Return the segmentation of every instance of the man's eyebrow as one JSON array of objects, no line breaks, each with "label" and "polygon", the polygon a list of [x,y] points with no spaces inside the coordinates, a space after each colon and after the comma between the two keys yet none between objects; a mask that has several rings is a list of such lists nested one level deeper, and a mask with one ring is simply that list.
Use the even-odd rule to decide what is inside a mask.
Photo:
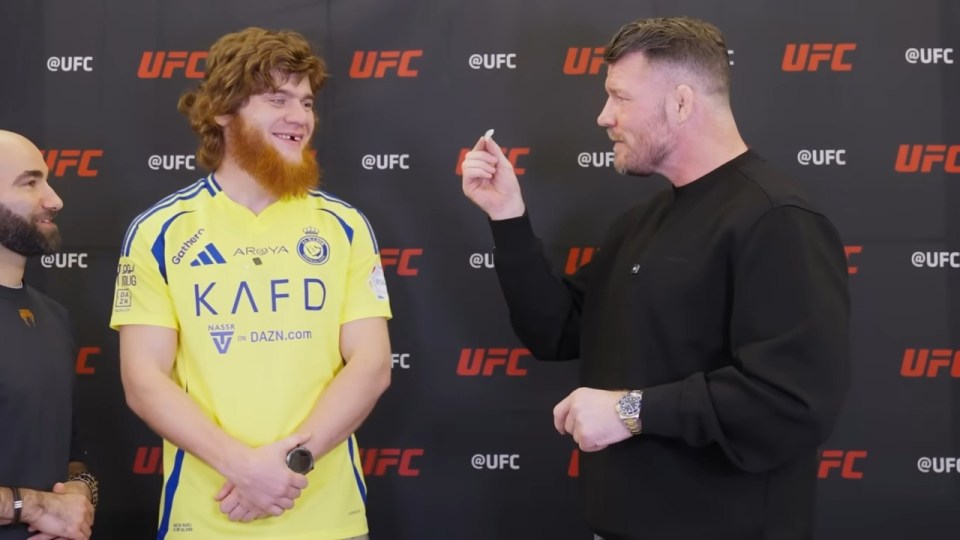
[{"label": "man's eyebrow", "polygon": [[15,178],[15,183],[27,178],[40,179],[44,178],[43,172],[39,170],[27,170],[22,173]]}]

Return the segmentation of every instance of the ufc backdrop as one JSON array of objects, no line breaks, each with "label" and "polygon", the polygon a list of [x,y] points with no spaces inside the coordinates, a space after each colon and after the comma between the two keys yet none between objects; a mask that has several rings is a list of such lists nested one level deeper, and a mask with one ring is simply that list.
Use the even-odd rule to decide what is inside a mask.
[{"label": "ufc backdrop", "polygon": [[205,52],[220,35],[252,25],[301,31],[330,65],[331,78],[318,97],[317,149],[327,191],[365,211],[377,233],[392,300],[393,383],[358,434],[369,491],[368,514],[374,539],[591,539],[576,507],[578,455],[572,440],[553,431],[551,408],[577,386],[577,363],[538,363],[511,331],[494,272],[493,246],[485,216],[462,196],[458,167],[464,153],[490,127],[514,165],[535,227],[560,273],[570,273],[590,260],[606,228],[616,215],[667,185],[663,178],[620,177],[612,168],[611,144],[595,121],[605,99],[601,50],[620,25],[643,16],[691,15],[709,20],[724,30],[730,50],[733,108],[748,145],[794,176],[839,227],[846,245],[853,305],[853,383],[837,426],[823,449],[819,472],[818,539],[954,538],[960,525],[960,391],[960,140],[960,39],[960,5],[952,0],[901,2],[654,1],[490,0],[485,2],[291,1],[90,0],[74,2],[3,0],[1,26],[0,128],[23,132],[43,149],[54,187],[66,203],[60,218],[64,252],[29,262],[26,280],[65,304],[76,320],[79,426],[89,441],[90,461],[102,484],[95,539],[149,538],[154,535],[161,484],[159,439],[126,407],[119,377],[117,334],[107,328],[121,240],[130,221],[157,200],[207,174],[195,164],[196,139],[174,104],[203,75]]}]

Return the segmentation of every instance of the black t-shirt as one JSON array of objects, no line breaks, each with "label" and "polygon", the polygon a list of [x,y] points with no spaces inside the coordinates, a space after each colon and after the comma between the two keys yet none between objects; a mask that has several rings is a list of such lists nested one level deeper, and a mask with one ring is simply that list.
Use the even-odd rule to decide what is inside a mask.
[{"label": "black t-shirt", "polygon": [[[75,367],[74,343],[68,314],[62,306],[27,285],[18,290],[0,286],[0,486],[14,486],[49,492],[55,483],[66,480],[71,455],[72,435],[72,402]],[[19,540],[29,538],[26,526],[0,526],[0,540]]]}]

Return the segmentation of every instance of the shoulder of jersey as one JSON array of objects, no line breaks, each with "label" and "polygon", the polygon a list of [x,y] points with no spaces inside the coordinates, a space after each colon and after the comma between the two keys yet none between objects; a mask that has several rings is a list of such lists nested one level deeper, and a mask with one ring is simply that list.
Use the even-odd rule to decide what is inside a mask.
[{"label": "shoulder of jersey", "polygon": [[366,220],[362,213],[356,208],[347,202],[324,191],[318,190],[310,190],[308,198],[319,210],[323,210],[337,214],[339,216],[352,222],[358,221],[363,224]]},{"label": "shoulder of jersey", "polygon": [[171,194],[157,202],[136,217],[129,226],[123,241],[122,254],[128,256],[131,242],[140,234],[155,235],[167,221],[184,213],[192,212],[215,196],[220,190],[219,186],[208,176],[188,186]]}]

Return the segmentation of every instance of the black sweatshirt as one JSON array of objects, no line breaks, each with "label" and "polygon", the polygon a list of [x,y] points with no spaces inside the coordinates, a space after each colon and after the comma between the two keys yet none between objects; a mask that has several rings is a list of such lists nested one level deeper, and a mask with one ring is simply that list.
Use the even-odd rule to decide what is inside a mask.
[{"label": "black sweatshirt", "polygon": [[496,249],[496,268],[515,332],[536,357],[543,360],[581,359],[581,386],[602,389],[643,389],[642,434],[595,453],[582,453],[580,467],[582,508],[588,524],[607,538],[678,539],[799,539],[812,537],[817,467],[817,447],[827,438],[844,397],[849,380],[847,261],[836,228],[783,176],[751,150],[686,186],[667,189],[615,220],[592,261],[570,279],[560,279],[551,270],[526,216],[491,223]]}]

